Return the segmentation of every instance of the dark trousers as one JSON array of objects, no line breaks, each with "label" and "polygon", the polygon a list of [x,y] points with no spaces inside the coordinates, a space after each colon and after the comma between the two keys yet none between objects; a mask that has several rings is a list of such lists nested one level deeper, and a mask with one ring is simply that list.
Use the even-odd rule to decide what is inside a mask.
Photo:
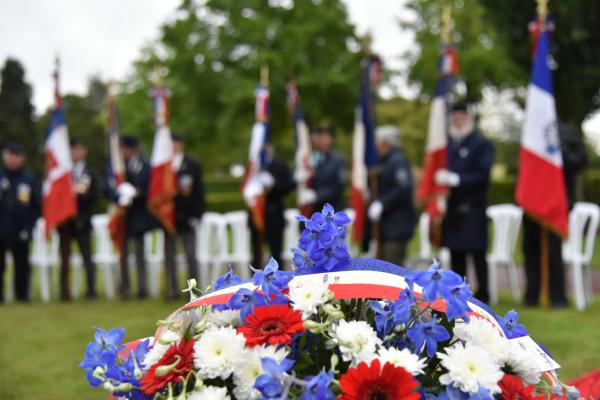
[{"label": "dark trousers", "polygon": [[134,251],[138,282],[138,297],[143,298],[147,297],[147,279],[145,258],[144,251],[144,240],[143,236],[127,236],[125,239],[123,248],[121,252],[120,266],[121,272],[120,294],[122,298],[126,299],[130,297],[130,283],[128,267],[129,243],[133,242]]},{"label": "dark trousers", "polygon": [[[525,298],[525,304],[534,305],[538,304],[541,286],[541,232],[540,225],[526,216],[523,217],[523,248],[525,268],[527,283]],[[553,305],[560,305],[566,303],[565,284],[564,271],[562,259],[562,242],[561,238],[548,230],[548,250],[549,272],[549,292],[550,300]]]},{"label": "dark trousers", "polygon": [[15,296],[18,301],[30,301],[31,266],[28,257],[29,241],[18,241],[14,243],[4,243],[0,242],[0,304],[4,299],[4,274],[6,258],[6,250],[10,250],[13,258],[14,266],[14,288]]},{"label": "dark trousers", "polygon": [[406,241],[401,240],[397,240],[391,241],[382,241],[380,251],[382,260],[401,266],[404,264],[406,253],[406,249],[407,245]]},{"label": "dark trousers", "polygon": [[[172,235],[165,232],[165,262],[166,270],[167,296],[170,298],[175,298],[179,296],[177,281],[176,254],[176,245],[177,239],[181,239],[185,253],[188,269],[188,279],[198,279],[198,270],[196,256],[196,235],[194,229]],[[207,286],[210,282],[199,282],[198,287],[203,288]]]},{"label": "dark trousers", "polygon": [[489,301],[488,280],[488,268],[485,250],[464,251],[460,250],[450,250],[451,256],[451,264],[453,271],[466,278],[467,268],[467,264],[466,259],[468,254],[470,254],[474,263],[478,287],[474,297],[486,303]]},{"label": "dark trousers", "polygon": [[263,251],[262,246],[264,241],[266,241],[269,247],[271,255],[277,262],[281,268],[283,268],[282,259],[283,236],[284,234],[285,223],[275,224],[268,220],[266,222],[267,225],[265,234],[260,233],[249,216],[249,225],[251,236],[252,264],[253,268],[261,268],[265,265],[265,261],[263,259]]},{"label": "dark trousers", "polygon": [[87,286],[87,297],[92,298],[96,296],[95,285],[95,266],[92,259],[91,244],[91,233],[88,231],[75,230],[71,224],[64,224],[58,228],[60,243],[61,265],[60,279],[61,285],[61,299],[68,300],[71,298],[70,293],[70,267],[71,245],[72,238],[76,240],[82,257],[85,269]]}]

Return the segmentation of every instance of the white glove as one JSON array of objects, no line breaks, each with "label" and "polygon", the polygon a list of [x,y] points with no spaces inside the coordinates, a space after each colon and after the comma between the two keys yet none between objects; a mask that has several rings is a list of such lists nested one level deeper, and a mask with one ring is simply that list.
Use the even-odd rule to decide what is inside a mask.
[{"label": "white glove", "polygon": [[311,189],[303,189],[298,192],[298,201],[299,205],[308,205],[313,204],[315,203],[317,199],[317,195],[315,191]]},{"label": "white glove", "polygon": [[297,183],[305,183],[310,177],[306,170],[303,168],[297,168],[294,172],[294,181]]},{"label": "white glove", "polygon": [[382,212],[383,212],[383,207],[382,203],[378,200],[376,200],[370,205],[368,209],[368,213],[367,213],[370,220],[374,222],[378,222],[380,220]]},{"label": "white glove", "polygon": [[436,171],[434,178],[437,185],[442,185],[452,187],[458,186],[460,182],[460,176],[456,173],[453,172],[446,169],[440,169]]},{"label": "white glove", "polygon": [[261,171],[258,175],[258,178],[262,184],[266,189],[269,189],[273,187],[275,183],[274,178],[269,172],[265,171]]},{"label": "white glove", "polygon": [[134,197],[136,196],[137,192],[136,188],[128,182],[124,182],[117,187],[116,191],[118,195],[118,204],[123,207],[128,207],[132,202]]}]

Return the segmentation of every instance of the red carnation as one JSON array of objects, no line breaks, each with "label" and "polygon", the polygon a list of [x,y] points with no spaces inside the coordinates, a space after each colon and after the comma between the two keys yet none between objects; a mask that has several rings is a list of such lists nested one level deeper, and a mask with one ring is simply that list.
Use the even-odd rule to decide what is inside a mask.
[{"label": "red carnation", "polygon": [[[158,391],[166,387],[169,383],[174,382],[183,381],[188,373],[193,367],[193,357],[194,351],[193,347],[195,342],[193,339],[187,340],[183,339],[178,343],[172,345],[158,362],[150,368],[147,374],[140,379],[141,390],[145,396],[152,396]],[[162,370],[167,369],[166,373],[162,373],[161,369],[157,375],[157,368],[169,366],[172,368],[162,368]]]},{"label": "red carnation", "polygon": [[522,380],[518,377],[513,375],[505,374],[499,384],[502,391],[502,398],[506,400],[527,400],[531,399],[533,400],[542,399],[542,396],[532,395],[535,388],[534,385],[532,385],[525,387]]},{"label": "red carnation", "polygon": [[245,319],[245,324],[236,329],[246,337],[246,344],[250,347],[266,343],[273,345],[280,344],[290,344],[293,336],[297,333],[304,332],[302,316],[299,311],[295,311],[288,305],[271,305],[269,306],[255,307],[252,312]]},{"label": "red carnation", "polygon": [[369,365],[363,362],[359,364],[356,368],[351,368],[340,378],[340,385],[343,393],[337,400],[397,400],[401,399],[412,400],[417,400],[421,397],[417,391],[419,385],[412,375],[405,369],[401,367],[395,367],[392,363],[387,363],[381,368],[380,360],[376,359]]}]

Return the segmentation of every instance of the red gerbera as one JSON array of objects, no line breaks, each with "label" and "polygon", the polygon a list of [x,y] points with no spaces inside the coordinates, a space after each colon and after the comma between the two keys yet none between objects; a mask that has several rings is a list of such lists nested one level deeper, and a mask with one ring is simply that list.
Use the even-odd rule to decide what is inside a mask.
[{"label": "red gerbera", "polygon": [[[195,342],[193,339],[188,340],[182,339],[179,343],[173,344],[156,364],[151,367],[147,374],[142,377],[140,381],[141,390],[145,396],[152,396],[158,391],[162,389],[172,382],[183,381],[188,373],[193,367],[193,355],[194,351],[193,347]],[[172,368],[162,368],[157,372],[158,367],[168,367],[169,365]]]},{"label": "red gerbera", "polygon": [[401,399],[412,400],[417,400],[421,397],[417,391],[419,385],[412,375],[405,369],[401,367],[397,367],[390,363],[386,363],[382,368],[379,360],[376,359],[369,365],[363,362],[359,364],[356,368],[351,368],[341,377],[340,382],[341,389],[343,394],[337,400],[397,400]]},{"label": "red gerbera", "polygon": [[542,399],[542,396],[537,396],[532,393],[535,389],[534,385],[532,385],[525,387],[521,378],[509,374],[505,374],[499,384],[502,391],[502,398],[506,400],[533,400]]},{"label": "red gerbera", "polygon": [[271,305],[269,306],[255,307],[252,312],[245,318],[245,325],[239,327],[237,330],[245,336],[247,345],[251,347],[265,343],[274,345],[279,344],[290,344],[293,336],[297,333],[304,332],[304,327],[301,313],[292,309],[289,305]]}]

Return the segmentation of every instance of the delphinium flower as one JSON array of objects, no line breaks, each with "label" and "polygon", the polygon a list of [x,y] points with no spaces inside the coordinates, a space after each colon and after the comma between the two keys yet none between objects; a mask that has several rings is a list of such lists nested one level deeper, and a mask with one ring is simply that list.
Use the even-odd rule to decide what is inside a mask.
[{"label": "delphinium flower", "polygon": [[335,268],[343,268],[350,264],[350,255],[347,247],[343,243],[340,245],[338,237],[335,237],[326,242],[321,247],[316,248],[309,252],[311,258],[314,262],[316,267],[322,268],[327,271],[330,271]]},{"label": "delphinium flower", "polygon": [[[263,294],[256,291],[245,288],[239,288],[228,301],[223,309],[240,310],[241,318],[243,319],[251,312],[254,307],[266,305],[267,303],[267,297]],[[216,308],[217,310],[221,310],[221,308]]]},{"label": "delphinium flower", "polygon": [[118,352],[125,347],[121,343],[124,337],[125,331],[123,328],[114,329],[107,331],[101,328],[96,328],[95,333],[95,340],[87,345],[85,352],[84,359],[79,366],[87,372],[86,377],[92,387],[97,387],[104,382],[96,375],[101,372],[105,374],[107,365],[115,362]]},{"label": "delphinium flower", "polygon": [[413,316],[413,307],[415,303],[415,298],[412,290],[406,288],[401,291],[397,299],[392,305],[392,312],[393,320],[396,325],[403,325],[408,323]]},{"label": "delphinium flower", "polygon": [[366,321],[347,321],[343,319],[332,326],[332,341],[338,346],[341,356],[344,361],[352,361],[352,364],[355,365],[363,361],[369,362],[374,358],[377,347],[382,345],[381,339],[377,337],[377,333],[373,329]]},{"label": "delphinium flower", "polygon": [[295,267],[299,269],[304,268],[309,268],[314,266],[314,263],[310,257],[308,252],[300,248],[292,248],[293,258],[292,260]]},{"label": "delphinium flower", "polygon": [[447,305],[446,316],[449,320],[453,320],[457,318],[461,318],[466,321],[470,318],[466,312],[471,311],[466,301],[472,297],[472,292],[467,283],[464,281],[457,285],[450,285],[444,297]]},{"label": "delphinium flower", "polygon": [[370,309],[374,312],[374,320],[377,331],[380,338],[383,339],[388,335],[393,328],[394,324],[392,305],[388,302],[382,301],[371,301],[369,305]]},{"label": "delphinium flower", "polygon": [[438,398],[440,400],[494,400],[494,398],[489,390],[485,388],[480,386],[476,392],[472,393],[467,393],[463,392],[459,389],[453,386],[447,386],[446,391],[440,394]]},{"label": "delphinium flower", "polygon": [[256,286],[261,288],[264,294],[269,297],[273,295],[279,295],[284,290],[288,288],[288,284],[294,276],[294,273],[290,271],[284,271],[280,270],[277,261],[272,257],[264,268],[264,269],[256,271],[253,278],[253,282]]},{"label": "delphinium flower", "polygon": [[227,379],[232,373],[234,368],[240,360],[245,344],[245,338],[232,327],[208,327],[202,334],[194,346],[194,365],[202,378],[218,378]]},{"label": "delphinium flower", "polygon": [[246,344],[251,347],[261,344],[281,344],[286,345],[291,343],[294,335],[305,331],[301,313],[292,309],[288,304],[282,305],[275,305],[255,307],[251,313],[247,315],[242,325],[237,328],[237,331],[243,334],[246,340]]},{"label": "delphinium flower", "polygon": [[503,317],[498,316],[498,320],[504,331],[508,339],[510,339],[527,335],[524,325],[518,323],[519,318],[518,314],[515,310],[511,310]]},{"label": "delphinium flower", "polygon": [[266,399],[278,399],[285,395],[282,383],[285,373],[293,367],[295,361],[288,359],[282,359],[280,362],[271,358],[267,357],[261,359],[261,364],[263,372],[256,380],[254,386],[261,394]]},{"label": "delphinium flower", "polygon": [[134,349],[129,354],[128,359],[124,361],[116,358],[107,365],[105,377],[109,380],[104,384],[114,389],[113,394],[115,396],[135,400],[142,400],[148,398],[139,390],[140,384],[140,379],[142,375],[143,364],[145,357],[149,350],[149,340],[145,340],[138,343]]},{"label": "delphinium flower", "polygon": [[405,369],[401,367],[397,367],[389,363],[382,366],[379,359],[375,359],[370,364],[363,362],[356,367],[351,368],[340,378],[340,386],[343,394],[337,399],[342,400],[358,400],[367,399],[390,400],[402,399],[405,400],[416,400],[420,399],[420,395],[418,391],[418,383],[410,373]]},{"label": "delphinium flower", "polygon": [[297,220],[304,223],[305,227],[301,234],[298,244],[301,249],[306,251],[309,253],[314,249],[320,247],[335,237],[337,233],[337,229],[329,224],[325,224],[323,218],[319,213],[315,213],[310,219],[298,215]]},{"label": "delphinium flower", "polygon": [[242,283],[243,280],[238,276],[234,274],[232,268],[230,267],[229,271],[223,275],[218,278],[215,282],[213,290],[217,290],[228,287],[236,285]]},{"label": "delphinium flower", "polygon": [[260,392],[253,387],[257,378],[264,373],[261,360],[264,358],[271,358],[279,362],[286,358],[288,352],[285,347],[272,346],[268,345],[261,345],[250,348],[246,348],[242,351],[240,360],[234,368],[233,377],[234,386],[233,394],[237,400],[246,400],[255,399],[260,397]]},{"label": "delphinium flower", "polygon": [[434,262],[427,270],[417,271],[413,274],[413,282],[423,287],[423,297],[429,301],[434,301],[439,296],[446,296],[448,293],[450,288],[461,284],[462,280],[461,276],[450,270],[442,269],[438,262]]},{"label": "delphinium flower", "polygon": [[322,371],[317,375],[313,377],[308,377],[306,380],[306,384],[299,400],[335,400],[336,398],[330,388],[334,378],[334,374],[331,370],[328,372]]},{"label": "delphinium flower", "polygon": [[289,287],[289,296],[293,309],[302,313],[303,319],[307,319],[318,312],[318,307],[326,303],[330,299],[331,293],[329,289],[329,284],[322,281],[310,280],[305,282],[294,284]]},{"label": "delphinium flower", "polygon": [[447,330],[436,322],[436,320],[432,320],[427,322],[422,322],[416,321],[408,330],[406,336],[415,344],[415,351],[419,354],[425,346],[427,356],[432,357],[435,353],[439,342],[447,341],[451,337]]}]

